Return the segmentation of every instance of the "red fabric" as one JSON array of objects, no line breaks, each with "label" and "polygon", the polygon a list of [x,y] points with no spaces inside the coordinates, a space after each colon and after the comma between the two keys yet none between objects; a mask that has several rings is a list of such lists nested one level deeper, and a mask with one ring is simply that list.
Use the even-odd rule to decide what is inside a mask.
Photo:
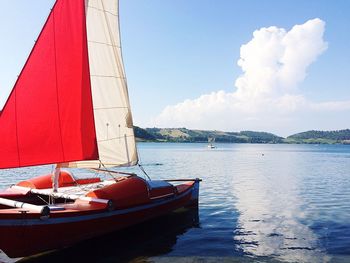
[{"label": "red fabric", "polygon": [[92,101],[88,58],[84,0],[58,0],[55,5],[4,107],[0,115],[0,168],[16,167],[83,160],[98,159],[96,137],[94,123]]},{"label": "red fabric", "polygon": [[[15,185],[19,186],[37,189],[45,189],[52,188],[52,174],[48,174],[46,175],[38,176],[18,183]],[[85,178],[74,180],[70,174],[64,171],[61,171],[60,174],[58,182],[60,187],[76,186],[77,185],[101,182],[100,178]]]},{"label": "red fabric", "polygon": [[149,203],[150,201],[148,194],[148,190],[146,182],[142,179],[136,176],[133,176],[121,181],[90,192],[86,194],[87,197],[98,198],[112,200],[114,203],[115,208],[123,208],[130,207],[142,204]]}]

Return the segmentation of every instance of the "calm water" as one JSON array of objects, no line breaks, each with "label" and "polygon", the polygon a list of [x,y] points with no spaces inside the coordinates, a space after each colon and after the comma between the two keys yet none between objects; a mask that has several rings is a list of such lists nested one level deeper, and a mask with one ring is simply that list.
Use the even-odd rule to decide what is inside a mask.
[{"label": "calm water", "polygon": [[[257,260],[261,262],[350,262],[350,146],[334,145],[321,146],[307,145],[264,145],[242,144],[217,144],[217,149],[208,149],[205,144],[172,144],[140,143],[139,148],[142,163],[152,178],[179,178],[198,177],[204,179],[201,185],[199,210],[182,211],[115,234],[82,243],[74,247],[49,254],[32,260],[43,262],[50,261],[60,262],[70,257],[99,262],[153,262],[183,262],[186,258],[187,262],[245,261]],[[47,167],[21,169],[21,174],[8,171],[1,171],[0,188],[32,175],[33,169],[39,172],[50,172],[51,167]]]}]

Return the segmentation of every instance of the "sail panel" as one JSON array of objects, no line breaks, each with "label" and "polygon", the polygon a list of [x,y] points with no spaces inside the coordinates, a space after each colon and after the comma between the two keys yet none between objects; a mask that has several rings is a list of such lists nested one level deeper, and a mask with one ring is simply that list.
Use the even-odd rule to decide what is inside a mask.
[{"label": "sail panel", "polygon": [[131,113],[125,74],[122,58],[119,27],[118,6],[118,0],[86,0],[88,51],[91,76],[93,104],[97,139],[99,155],[99,160],[86,162],[79,162],[64,164],[69,167],[99,167],[103,164],[105,166],[128,166],[137,164],[138,160]]},{"label": "sail panel", "polygon": [[120,41],[119,26],[118,16],[117,7],[113,8],[113,5],[119,4],[114,0],[102,0],[86,0],[87,4],[87,20],[88,36],[89,42],[93,42],[110,45],[115,44],[120,45]]},{"label": "sail panel", "polygon": [[[89,42],[89,56],[91,71],[91,75],[92,79],[96,77],[102,79],[103,78],[107,79],[108,78],[124,78],[123,73],[119,68],[118,61],[113,57],[117,55],[111,46],[106,45],[99,43],[95,43]],[[98,52],[92,52],[97,48]]]},{"label": "sail panel", "polygon": [[[95,110],[109,108],[114,108],[115,104],[120,105],[125,105],[126,101],[124,96],[119,96],[118,92],[114,92],[116,86],[120,85],[120,83],[121,79],[116,78],[112,77],[108,78],[103,78],[93,77],[92,80],[92,92],[96,94],[94,98],[94,106]],[[104,88],[106,92],[100,93],[95,92],[95,89],[99,89],[97,88],[104,84]]]},{"label": "sail panel", "polygon": [[[98,168],[109,167],[133,165],[136,164],[133,160],[137,159],[137,151],[130,152],[127,150],[131,147],[128,146],[134,144],[134,137],[132,134],[130,137],[126,136],[122,138],[111,139],[104,141],[99,141],[99,151],[106,153],[103,159],[103,163],[99,160],[92,161],[74,162],[67,163],[62,165],[62,167],[79,168]],[[116,164],[116,160],[124,160],[122,164]],[[125,150],[123,151],[113,151],[114,148]]]},{"label": "sail panel", "polygon": [[83,160],[89,160],[98,158],[93,112],[88,58],[84,0],[58,0],[53,8],[25,65],[0,115],[0,168],[8,168]]}]

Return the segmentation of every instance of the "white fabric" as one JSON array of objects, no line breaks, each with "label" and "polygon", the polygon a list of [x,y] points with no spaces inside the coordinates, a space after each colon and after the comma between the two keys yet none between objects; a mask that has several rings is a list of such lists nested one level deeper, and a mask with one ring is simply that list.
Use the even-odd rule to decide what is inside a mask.
[{"label": "white fabric", "polygon": [[77,162],[71,163],[64,165],[70,167],[100,167],[101,163],[105,166],[128,166],[137,164],[138,159],[127,87],[127,85],[122,58],[119,25],[118,0],[86,0],[86,19],[90,70],[95,124],[97,139],[99,156],[100,160]]},{"label": "white fabric", "polygon": [[61,170],[59,166],[56,166],[54,169],[53,175],[52,178],[52,187],[54,192],[57,192],[57,190],[59,186],[59,178]]}]

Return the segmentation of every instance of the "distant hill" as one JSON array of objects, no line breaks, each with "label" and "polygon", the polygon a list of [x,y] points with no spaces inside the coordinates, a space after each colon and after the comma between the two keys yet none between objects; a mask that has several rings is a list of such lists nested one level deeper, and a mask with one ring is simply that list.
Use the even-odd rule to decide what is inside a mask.
[{"label": "distant hill", "polygon": [[350,144],[350,129],[331,131],[318,131],[314,130],[298,133],[284,138],[271,133],[250,131],[231,132],[200,130],[192,130],[184,128],[145,128],[145,129],[135,126],[134,129],[136,137],[138,141],[169,142],[208,142],[208,138],[215,138],[215,142],[230,143],[276,143],[299,144]]},{"label": "distant hill", "polygon": [[318,131],[314,130],[298,133],[287,137],[284,141],[286,143],[296,143],[317,144],[335,144],[339,143],[344,144],[350,144],[350,129],[344,129],[346,130],[326,131]]},{"label": "distant hill", "polygon": [[148,128],[144,129],[135,126],[134,130],[138,141],[147,141],[170,142],[208,142],[208,138],[215,138],[215,142],[232,143],[283,143],[283,138],[270,133],[264,132],[245,131],[237,132],[210,131],[202,130],[192,130],[184,128]]}]

